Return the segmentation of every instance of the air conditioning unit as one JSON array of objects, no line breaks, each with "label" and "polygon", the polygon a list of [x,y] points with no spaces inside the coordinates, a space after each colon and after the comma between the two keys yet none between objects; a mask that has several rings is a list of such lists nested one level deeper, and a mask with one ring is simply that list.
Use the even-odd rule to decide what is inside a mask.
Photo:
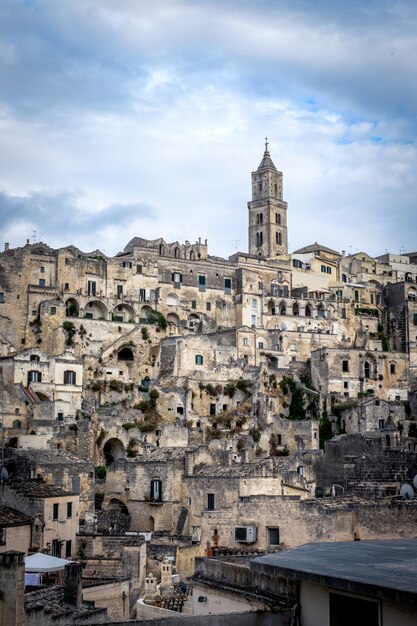
[{"label": "air conditioning unit", "polygon": [[257,531],[256,527],[252,526],[234,526],[234,537],[235,541],[245,543],[252,543],[256,541],[257,535]]}]

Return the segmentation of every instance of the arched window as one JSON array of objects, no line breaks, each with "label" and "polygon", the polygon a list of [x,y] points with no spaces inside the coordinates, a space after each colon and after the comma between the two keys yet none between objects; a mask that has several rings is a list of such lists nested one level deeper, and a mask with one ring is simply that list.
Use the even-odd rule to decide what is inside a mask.
[{"label": "arched window", "polygon": [[262,245],[263,243],[263,234],[261,231],[259,234],[259,244]]},{"label": "arched window", "polygon": [[203,365],[203,356],[198,354],[198,355],[195,356],[195,364],[198,365]]},{"label": "arched window", "polygon": [[259,182],[258,185],[258,190],[260,194],[262,191],[262,182]]},{"label": "arched window", "polygon": [[342,282],[346,283],[347,281],[347,276],[346,274],[342,274]]},{"label": "arched window", "polygon": [[279,224],[280,226],[281,222],[281,215],[278,213],[276,213],[276,224]]},{"label": "arched window", "polygon": [[275,196],[277,196],[278,188],[276,183],[275,182],[274,188]]},{"label": "arched window", "polygon": [[279,314],[282,315],[286,315],[286,307],[285,303],[281,303],[279,307]]},{"label": "arched window", "polygon": [[14,420],[13,423],[13,429],[20,429],[22,425],[21,421],[19,420]]},{"label": "arched window", "polygon": [[164,255],[164,248],[163,244],[160,244],[159,247],[159,254],[160,256]]},{"label": "arched window", "polygon": [[263,214],[261,214],[263,213],[259,214],[259,221],[262,225],[263,221]]},{"label": "arched window", "polygon": [[256,224],[259,224],[259,214],[256,214]]},{"label": "arched window", "polygon": [[299,316],[299,307],[298,303],[294,303],[293,306],[293,315],[295,316]]},{"label": "arched window", "polygon": [[371,365],[369,361],[365,361],[364,366],[364,376],[367,380],[368,379],[371,377]]},{"label": "arched window", "polygon": [[305,316],[311,318],[312,316],[312,309],[310,304],[307,304],[305,308]]},{"label": "arched window", "polygon": [[277,232],[276,235],[276,243],[279,245],[283,244],[282,243],[282,237],[281,232]]},{"label": "arched window", "polygon": [[174,251],[174,256],[175,258],[179,258],[180,254],[180,251],[178,247],[176,247]]}]

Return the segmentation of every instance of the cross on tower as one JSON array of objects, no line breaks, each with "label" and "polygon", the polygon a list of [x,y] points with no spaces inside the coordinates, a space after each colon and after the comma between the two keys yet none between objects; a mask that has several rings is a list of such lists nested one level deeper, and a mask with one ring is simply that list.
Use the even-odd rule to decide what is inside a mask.
[{"label": "cross on tower", "polygon": [[265,152],[268,152],[268,147],[269,141],[268,143],[268,139],[266,136],[265,141]]}]

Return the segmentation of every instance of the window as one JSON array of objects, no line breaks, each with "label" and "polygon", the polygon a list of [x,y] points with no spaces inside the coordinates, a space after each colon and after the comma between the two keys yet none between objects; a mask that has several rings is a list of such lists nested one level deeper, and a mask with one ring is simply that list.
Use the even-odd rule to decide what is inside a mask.
[{"label": "window", "polygon": [[202,365],[203,363],[203,356],[201,355],[196,355],[195,358],[195,364],[198,365]]},{"label": "window", "polygon": [[252,308],[255,309],[257,308],[257,301],[256,299],[252,299]]},{"label": "window", "polygon": [[117,298],[120,299],[123,297],[123,285],[117,285]]},{"label": "window", "polygon": [[145,302],[146,300],[146,289],[141,288],[140,290],[139,288],[139,301],[141,302]]},{"label": "window", "polygon": [[276,213],[276,224],[281,224],[281,215],[278,213]]},{"label": "window", "polygon": [[142,265],[137,265],[136,268],[136,273],[138,274],[142,274]]},{"label": "window", "polygon": [[12,425],[13,429],[20,429],[22,426],[22,424],[20,420],[14,420]]},{"label": "window", "polygon": [[379,419],[379,429],[384,429],[385,425],[385,420],[383,419]]},{"label": "window", "polygon": [[346,274],[342,274],[342,282],[346,283],[347,281],[347,276]]},{"label": "window", "polygon": [[28,372],[28,383],[34,382],[36,383],[40,383],[42,380],[42,376],[41,372],[33,370],[32,370]]},{"label": "window", "polygon": [[370,303],[373,304],[374,304],[374,295],[372,292],[370,295]]},{"label": "window", "polygon": [[224,290],[225,294],[231,294],[232,283],[231,278],[224,278]]},{"label": "window", "polygon": [[347,360],[342,360],[342,372],[349,372],[349,361]]},{"label": "window", "polygon": [[379,601],[356,597],[349,594],[346,595],[333,592],[329,592],[329,626],[343,626],[353,624],[357,626],[380,626],[379,612]]},{"label": "window", "polygon": [[346,319],[346,308],[342,308],[341,311],[341,317],[342,319]]},{"label": "window", "polygon": [[182,406],[177,406],[177,414],[182,415],[184,414],[184,407]]},{"label": "window", "polygon": [[67,540],[66,542],[66,546],[65,553],[66,558],[71,557],[72,551],[72,542],[71,540]]},{"label": "window", "polygon": [[151,480],[150,491],[150,497],[152,501],[162,502],[162,482],[159,478],[155,478]]},{"label": "window", "polygon": [[357,290],[355,290],[354,295],[355,302],[358,302],[359,300],[359,291]]},{"label": "window", "polygon": [[271,546],[278,546],[280,542],[279,532],[279,528],[269,528],[267,529],[268,533],[268,545]]},{"label": "window", "polygon": [[51,306],[50,311],[50,315],[55,315],[56,313],[56,308],[55,306]]},{"label": "window", "polygon": [[52,556],[55,556],[59,558],[61,557],[61,549],[62,543],[60,540],[54,539],[52,542],[52,546],[51,550]]},{"label": "window", "polygon": [[259,349],[263,349],[264,347],[264,343],[262,341],[258,341],[258,347]]},{"label": "window", "polygon": [[299,476],[303,476],[304,474],[304,467],[301,465],[297,467],[297,472]]},{"label": "window", "polygon": [[391,374],[395,374],[396,372],[396,364],[394,363],[390,363],[390,372]]},{"label": "window", "polygon": [[243,344],[244,346],[248,346],[249,345],[249,341],[248,337],[244,337],[243,340]]},{"label": "window", "polygon": [[215,508],[215,494],[211,493],[208,493],[207,496],[207,510],[214,510]]},{"label": "window", "polygon": [[65,283],[64,285],[64,289],[67,291],[69,291],[69,283]]},{"label": "window", "polygon": [[45,267],[41,266],[40,269],[40,273],[45,273]]},{"label": "window", "polygon": [[199,275],[199,290],[200,292],[204,292],[206,288],[206,276],[204,275]]},{"label": "window", "polygon": [[326,270],[327,274],[331,274],[332,273],[332,269],[331,267],[327,267]]},{"label": "window", "polygon": [[256,326],[256,322],[257,320],[256,315],[252,315],[251,318],[251,324],[252,326]]},{"label": "window", "polygon": [[344,384],[343,382],[344,389],[348,389],[349,383],[348,381],[344,381]]},{"label": "window", "polygon": [[67,518],[72,518],[72,502],[67,502]]},{"label": "window", "polygon": [[211,416],[216,415],[216,405],[215,403],[211,403],[210,406],[210,414]]},{"label": "window", "polygon": [[179,288],[182,282],[182,274],[178,272],[173,272],[172,275],[172,281],[174,285],[174,287]]},{"label": "window", "polygon": [[124,268],[126,268],[131,269],[132,267],[132,262],[128,261],[123,261],[122,266]]},{"label": "window", "polygon": [[276,244],[281,245],[282,243],[282,237],[281,232],[277,232],[276,235]]},{"label": "window", "polygon": [[206,309],[207,311],[211,311],[211,304],[212,303],[208,302],[206,304]]},{"label": "window", "polygon": [[39,362],[40,359],[38,355],[31,355],[30,357],[30,361],[33,362]]},{"label": "window", "polygon": [[0,303],[4,303],[5,301],[4,292],[0,292]]},{"label": "window", "polygon": [[59,514],[59,503],[53,503],[53,520],[58,520]]},{"label": "window", "polygon": [[57,415],[57,421],[63,421],[64,417],[64,416],[63,412],[58,412]]},{"label": "window", "polygon": [[40,286],[44,287],[45,285],[45,279],[39,279],[39,286]]},{"label": "window", "polygon": [[196,309],[197,308],[197,304],[195,300],[194,299],[191,303],[191,307],[192,309]]},{"label": "window", "polygon": [[67,370],[65,371],[64,372],[64,385],[75,385],[76,383],[76,371]]},{"label": "window", "polygon": [[413,324],[416,325],[417,325],[417,313],[414,313],[413,316]]},{"label": "window", "polygon": [[94,281],[88,280],[87,287],[88,296],[96,296],[96,282]]},{"label": "window", "polygon": [[367,361],[365,361],[364,366],[364,374],[365,378],[369,379],[371,375],[371,367],[369,362]]},{"label": "window", "polygon": [[326,273],[326,267],[325,265],[321,265],[321,271],[322,273]]}]

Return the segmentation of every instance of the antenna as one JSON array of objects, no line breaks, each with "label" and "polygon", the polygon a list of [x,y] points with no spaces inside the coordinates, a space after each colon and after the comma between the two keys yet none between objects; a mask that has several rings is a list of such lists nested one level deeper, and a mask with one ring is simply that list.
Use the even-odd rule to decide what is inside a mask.
[{"label": "antenna", "polygon": [[237,250],[238,250],[238,244],[239,244],[241,240],[239,239],[235,239],[231,241],[235,243],[234,249]]},{"label": "antenna", "polygon": [[414,497],[414,491],[412,487],[408,484],[406,483],[401,486],[400,491],[400,495],[404,498],[408,500],[412,500]]},{"label": "antenna", "polygon": [[32,235],[33,243],[37,242],[36,241],[37,235],[37,231],[35,230],[32,231]]}]

